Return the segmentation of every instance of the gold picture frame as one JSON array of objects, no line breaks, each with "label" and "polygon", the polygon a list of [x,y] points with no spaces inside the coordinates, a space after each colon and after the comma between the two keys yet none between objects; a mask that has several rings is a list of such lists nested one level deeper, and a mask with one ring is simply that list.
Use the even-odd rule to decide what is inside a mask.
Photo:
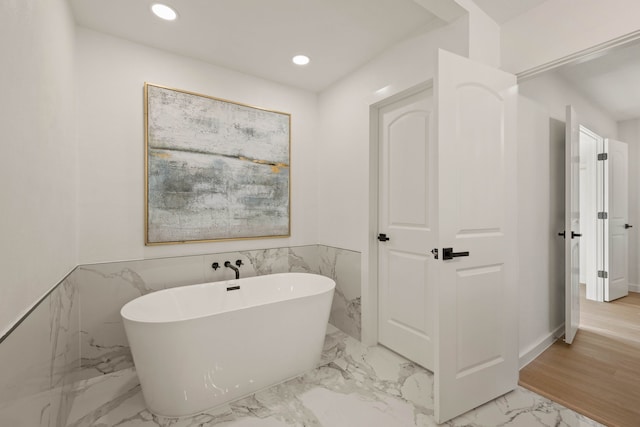
[{"label": "gold picture frame", "polygon": [[267,238],[285,238],[291,236],[291,184],[290,180],[291,114],[256,107],[198,93],[145,83],[144,89],[145,161],[145,245],[155,245]]}]

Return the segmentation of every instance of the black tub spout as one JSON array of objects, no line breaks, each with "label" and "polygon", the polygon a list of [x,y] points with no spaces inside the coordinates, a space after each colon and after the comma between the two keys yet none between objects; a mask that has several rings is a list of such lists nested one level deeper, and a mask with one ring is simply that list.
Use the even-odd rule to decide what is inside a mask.
[{"label": "black tub spout", "polygon": [[239,280],[240,276],[239,270],[236,266],[232,265],[230,261],[225,261],[224,266],[233,270],[234,270],[235,274],[235,278]]}]

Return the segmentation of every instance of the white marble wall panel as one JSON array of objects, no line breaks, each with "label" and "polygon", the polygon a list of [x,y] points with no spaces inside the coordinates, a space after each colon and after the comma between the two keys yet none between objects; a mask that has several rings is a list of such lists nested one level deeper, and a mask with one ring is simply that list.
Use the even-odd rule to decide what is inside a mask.
[{"label": "white marble wall panel", "polygon": [[[133,363],[119,311],[125,303],[147,293],[168,288],[212,281],[228,280],[234,277],[234,271],[223,267],[224,261],[242,260],[241,277],[246,277],[291,271],[321,274],[333,278],[337,283],[330,322],[355,338],[360,339],[360,253],[315,245],[300,247],[282,248],[171,258],[121,262],[80,266],[37,307],[27,318],[0,346],[0,364],[14,368],[0,370],[0,413],[7,417],[14,407],[27,404],[33,398],[43,421],[40,425],[53,425],[65,418],[70,403],[66,385],[79,380],[96,377],[132,367]],[[214,271],[210,265],[216,261],[222,267]]]},{"label": "white marble wall panel", "polygon": [[[129,301],[147,293],[172,287],[233,279],[235,275],[234,271],[224,267],[224,262],[229,261],[235,265],[236,260],[241,260],[243,264],[240,269],[241,278],[292,271],[323,274],[319,269],[319,246],[313,245],[301,247],[269,249],[161,259],[121,262],[79,266],[72,276],[78,284],[81,297],[81,367],[74,379],[85,379],[131,367],[133,363],[120,315],[120,308]],[[327,269],[335,277],[335,260],[342,259],[332,252]],[[217,261],[220,267],[215,271],[211,265]],[[345,270],[339,262],[337,272]]]},{"label": "white marble wall panel", "polygon": [[318,246],[318,253],[319,264],[318,273],[336,280],[336,284],[329,322],[356,339],[361,340],[361,254],[357,252],[325,246]]},{"label": "white marble wall panel", "polygon": [[79,288],[81,305],[80,309],[81,327],[80,342],[81,354],[81,368],[74,379],[88,378],[131,367],[133,363],[120,314],[121,307],[128,302],[144,294],[168,288],[205,282],[202,256],[190,256],[171,258],[110,263],[81,266],[75,270],[73,276]]},{"label": "white marble wall panel", "polygon": [[[330,322],[356,338],[360,339],[360,253],[313,245],[291,248],[280,248],[161,259],[121,262],[81,266],[73,273],[80,290],[82,327],[81,341],[82,367],[75,379],[85,379],[134,366],[120,315],[120,308],[129,301],[147,293],[171,287],[233,279],[235,273],[230,269],[224,267],[224,262],[229,261],[233,264],[239,259],[243,264],[240,268],[241,277],[247,277],[291,271],[321,274],[336,279],[337,285]],[[221,267],[215,271],[211,266],[216,261]]]},{"label": "white marble wall panel", "polygon": [[[236,260],[241,260],[240,277],[249,277],[290,271],[288,270],[288,248],[275,248],[271,249],[214,254],[205,256],[206,282],[213,281],[229,280],[234,278],[235,274],[233,270],[224,267],[225,261],[229,261],[235,266]],[[211,267],[212,262],[218,262],[221,267],[214,271]]]},{"label": "white marble wall panel", "polygon": [[[69,374],[75,370],[79,363],[78,333],[79,329],[78,292],[70,275],[46,297],[7,337],[0,345],[0,422],[1,426],[64,426],[71,404],[69,395],[72,379]],[[20,412],[25,408],[29,408],[28,412],[33,415],[33,419],[25,420]]]},{"label": "white marble wall panel", "polygon": [[289,271],[293,272],[320,273],[319,268],[319,253],[318,251],[320,246],[316,245],[311,246],[307,246],[291,248],[288,249],[288,263]]}]

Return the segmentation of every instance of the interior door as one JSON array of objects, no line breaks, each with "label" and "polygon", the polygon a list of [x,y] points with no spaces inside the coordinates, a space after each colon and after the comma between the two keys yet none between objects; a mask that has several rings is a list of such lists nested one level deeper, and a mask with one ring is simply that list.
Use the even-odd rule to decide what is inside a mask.
[{"label": "interior door", "polygon": [[580,318],[580,290],[579,286],[580,270],[580,152],[580,127],[577,115],[572,106],[568,105],[566,109],[565,167],[565,294],[565,342],[571,344],[577,332]]},{"label": "interior door", "polygon": [[430,252],[434,246],[435,196],[435,166],[433,128],[433,87],[428,87],[400,99],[379,109],[379,225],[382,233],[379,237],[379,319],[378,339],[380,343],[428,369],[433,370],[433,298],[429,282],[433,282],[433,261]]},{"label": "interior door", "polygon": [[607,214],[604,227],[604,275],[604,301],[611,301],[628,295],[629,290],[628,267],[628,234],[630,226],[628,222],[628,147],[626,143],[610,139],[605,139],[604,144],[607,160],[603,162],[604,168],[604,204]]},{"label": "interior door", "polygon": [[517,387],[518,371],[518,316],[515,223],[517,213],[516,196],[516,115],[517,89],[515,76],[442,50],[439,51],[435,92],[438,130],[438,173],[439,244],[438,279],[434,284],[436,291],[435,360],[434,399],[436,420],[441,423],[508,392]]}]

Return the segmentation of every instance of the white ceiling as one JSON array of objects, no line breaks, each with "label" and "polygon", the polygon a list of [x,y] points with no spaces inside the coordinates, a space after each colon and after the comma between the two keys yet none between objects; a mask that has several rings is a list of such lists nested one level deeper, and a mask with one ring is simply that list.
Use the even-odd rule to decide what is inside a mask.
[{"label": "white ceiling", "polygon": [[[385,49],[416,32],[423,31],[441,25],[441,21],[411,0],[164,0],[178,11],[180,17],[174,22],[161,21],[149,11],[153,0],[69,0],[76,19],[80,25],[136,42],[209,62],[242,72],[317,92],[365,63]],[[299,52],[311,57],[311,63],[304,67],[294,66],[290,59]]]},{"label": "white ceiling", "polygon": [[640,117],[640,43],[635,42],[629,46],[608,52],[604,55],[582,63],[566,65],[557,71],[572,85],[608,113],[616,122]]},{"label": "white ceiling", "polygon": [[[163,21],[151,14],[150,7],[155,0],[69,0],[78,25],[147,45],[202,60],[238,71],[313,91],[320,91],[367,62],[387,48],[413,35],[439,27],[444,23],[413,0],[163,0],[178,11],[179,18],[172,22]],[[501,24],[546,0],[475,0],[478,5]],[[311,57],[311,63],[303,67],[293,66],[291,57],[302,52]]]}]

